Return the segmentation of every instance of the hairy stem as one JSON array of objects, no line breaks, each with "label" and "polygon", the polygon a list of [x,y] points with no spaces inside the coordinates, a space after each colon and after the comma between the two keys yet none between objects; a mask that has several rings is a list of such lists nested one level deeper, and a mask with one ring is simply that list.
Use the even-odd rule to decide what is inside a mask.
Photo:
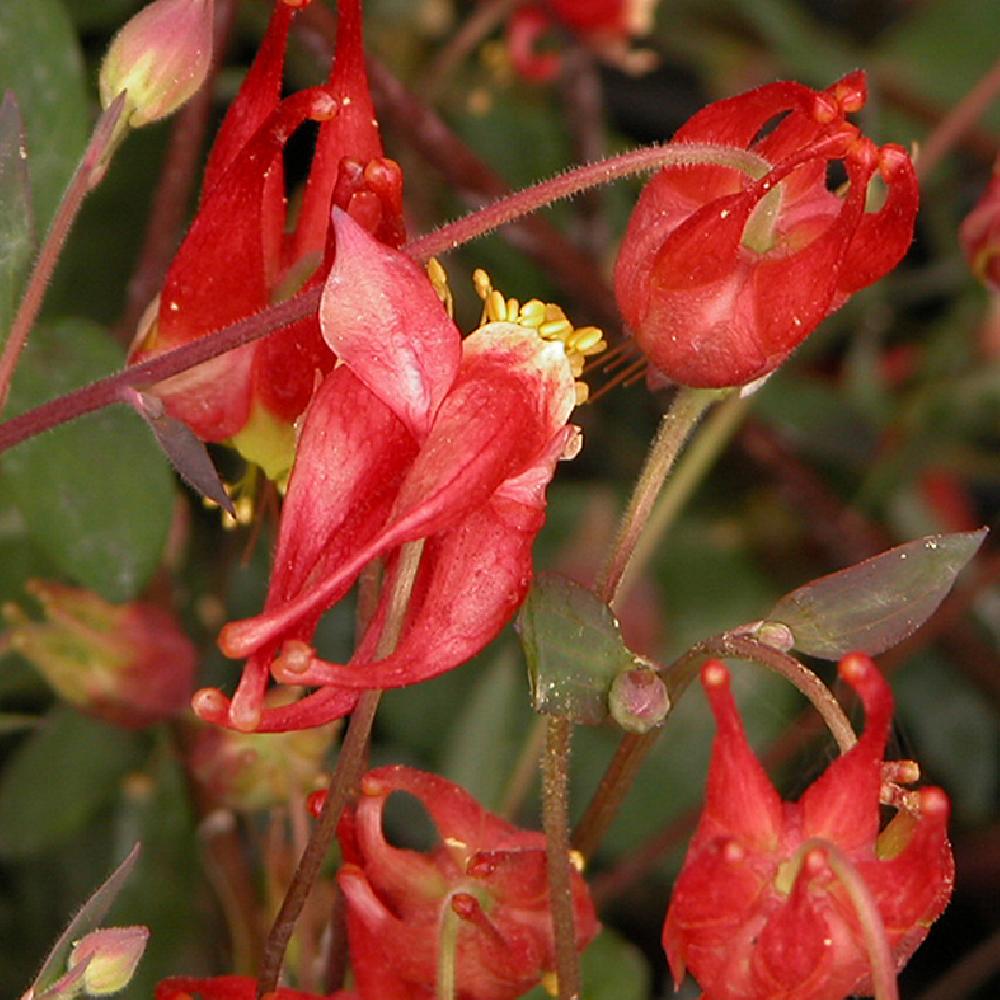
[{"label": "hairy stem", "polygon": [[[356,793],[356,787],[365,763],[371,730],[381,695],[380,690],[369,690],[362,693],[350,720],[320,815],[300,860],[266,942],[257,991],[258,1000],[276,989],[285,952],[296,923],[328,852],[343,810]],[[382,659],[394,650],[398,642],[423,548],[421,541],[407,543],[402,547],[385,624],[376,649],[376,658]]]},{"label": "hairy stem", "polygon": [[109,159],[122,135],[120,122],[125,105],[124,91],[98,118],[87,146],[69,182],[51,223],[24,292],[0,358],[0,413],[4,409],[17,363],[40,310],[48,284],[54,272],[69,233],[87,194],[100,182]]},{"label": "hairy stem", "polygon": [[547,719],[546,746],[543,762],[543,825],[546,836],[547,865],[550,901],[555,942],[556,972],[558,983],[558,1000],[579,1000],[581,987],[572,894],[570,847],[568,833],[568,764],[573,723],[568,718],[553,716]]}]

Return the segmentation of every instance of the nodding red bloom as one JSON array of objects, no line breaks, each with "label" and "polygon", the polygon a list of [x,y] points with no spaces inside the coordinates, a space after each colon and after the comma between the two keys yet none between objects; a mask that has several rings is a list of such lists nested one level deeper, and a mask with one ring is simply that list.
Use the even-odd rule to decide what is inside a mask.
[{"label": "nodding red bloom", "polygon": [[[334,248],[326,241],[331,204],[339,206],[382,241],[397,247],[405,238],[401,211],[402,177],[397,165],[383,156],[364,67],[359,0],[341,0],[336,52],[329,83],[280,99],[284,54],[292,16],[309,0],[278,0],[259,52],[221,126],[207,163],[198,213],[171,266],[149,326],[142,330],[130,361],[141,361],[259,312],[271,304],[323,280]],[[320,335],[317,317],[309,317],[274,335],[224,355],[170,379],[156,387],[172,416],[185,421],[204,441],[229,441],[275,479],[287,472],[294,449],[293,423],[311,398],[318,374],[331,369],[335,359]],[[322,123],[295,231],[286,232],[286,203],[282,155],[290,136],[309,119]]]},{"label": "nodding red bloom", "polygon": [[559,71],[561,59],[555,51],[539,51],[538,46],[542,39],[553,27],[560,26],[576,35],[601,56],[627,70],[638,71],[651,66],[650,53],[629,52],[631,38],[649,33],[652,27],[653,11],[659,0],[551,0],[543,4],[528,4],[518,7],[511,16],[507,30],[508,48],[514,67],[526,79],[541,82],[551,81]]},{"label": "nodding red bloom", "polygon": [[855,746],[831,764],[796,803],[782,802],[750,747],[729,688],[728,672],[717,660],[704,665],[701,678],[717,724],[704,810],[674,890],[662,938],[676,983],[690,970],[710,1000],[749,1000],[787,996],[802,1000],[836,1000],[854,992],[870,996],[873,951],[880,949],[889,976],[903,966],[949,902],[955,870],[946,831],[949,801],[939,788],[902,793],[905,806],[880,833],[880,803],[883,787],[883,756],[892,716],[892,695],[887,683],[869,658],[856,653],[841,660],[839,674],[858,693],[866,710],[866,729]]},{"label": "nodding red bloom", "polygon": [[[348,930],[352,964],[361,996],[367,1000],[433,1000],[437,995],[435,984],[442,960],[454,959],[456,1000],[512,1000],[529,990],[555,965],[544,834],[519,829],[482,808],[465,790],[437,776],[398,765],[374,770],[362,779],[359,802],[343,816],[338,832],[345,862],[337,877],[348,904]],[[386,842],[381,823],[386,802],[394,792],[405,792],[419,799],[436,826],[441,841],[427,854],[395,847]],[[599,927],[585,882],[576,872],[571,873],[577,948],[582,951],[596,934]]]},{"label": "nodding red bloom", "polygon": [[[323,335],[342,363],[325,378],[306,415],[282,514],[277,550],[265,609],[259,616],[225,626],[218,642],[227,656],[249,659],[231,705],[217,690],[199,692],[194,705],[201,718],[246,730],[280,730],[318,725],[351,711],[362,689],[396,687],[423,681],[463,663],[494,638],[522,601],[531,578],[531,546],[544,521],[545,491],[557,460],[576,453],[580,434],[567,421],[577,398],[573,376],[563,344],[543,341],[535,330],[509,322],[490,322],[463,340],[423,270],[405,255],[381,245],[344,213],[334,212],[337,255],[325,287],[320,312]],[[310,645],[319,617],[346,594],[366,565],[380,557],[387,561],[383,600],[349,665],[330,664],[317,657]],[[402,544],[422,539],[425,543],[404,626],[395,653],[375,661]],[[271,671],[279,682],[320,688],[292,706],[265,709],[263,698]]]},{"label": "nodding red bloom", "polygon": [[[229,975],[209,978],[174,977],[161,981],[156,988],[154,1000],[256,1000],[257,990],[257,981],[247,976]],[[341,991],[327,997],[280,986],[275,992],[266,994],[269,1000],[356,1000],[355,994]]]},{"label": "nodding red bloom", "polygon": [[[615,284],[618,307],[654,370],[674,382],[697,387],[743,386],[772,372],[821,321],[857,291],[879,279],[896,265],[910,245],[918,201],[917,181],[909,156],[897,145],[876,146],[844,118],[866,103],[865,75],[857,71],[821,93],[792,82],[774,83],[704,108],[679,129],[673,142],[714,144],[743,158],[743,167],[702,164],[662,169],[644,190],[633,213],[616,263]],[[828,165],[841,162],[848,182],[846,192],[827,190]],[[865,211],[876,175],[884,185],[884,200],[878,211]],[[778,115],[785,115],[772,131],[763,131]]]},{"label": "nodding red bloom", "polygon": [[962,223],[959,234],[963,250],[976,277],[995,292],[1000,292],[1000,156],[994,164],[992,177],[986,189],[976,205]]}]

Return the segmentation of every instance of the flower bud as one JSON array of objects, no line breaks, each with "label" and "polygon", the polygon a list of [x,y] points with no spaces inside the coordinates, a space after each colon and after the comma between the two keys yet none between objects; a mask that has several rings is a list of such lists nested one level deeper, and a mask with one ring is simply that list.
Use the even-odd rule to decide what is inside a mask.
[{"label": "flower bud", "polygon": [[994,291],[1000,292],[1000,156],[994,165],[992,178],[980,199],[961,225],[959,235],[962,248],[975,276]]},{"label": "flower bud", "polygon": [[129,126],[138,127],[168,116],[194,94],[205,80],[211,61],[212,48],[213,0],[155,0],[126,23],[113,39],[102,64],[99,80],[102,106],[106,109],[122,91],[127,91],[127,106],[124,114]]},{"label": "flower bud", "polygon": [[41,605],[44,621],[30,620],[16,604],[5,605],[3,615],[10,627],[7,638],[10,647],[32,663],[61,697],[83,711],[125,728],[138,728],[169,717],[185,709],[192,689],[197,652],[170,613],[154,605],[137,602],[115,606],[96,594],[57,583],[32,580],[25,588]]},{"label": "flower bud", "polygon": [[654,669],[645,665],[619,673],[613,680],[609,696],[609,709],[612,716],[621,728],[629,732],[642,734],[663,723],[670,709],[670,701],[665,684]]},{"label": "flower bud", "polygon": [[69,956],[68,966],[70,970],[86,962],[82,981],[84,994],[93,997],[107,996],[118,992],[128,985],[143,954],[150,931],[144,926],[127,927],[99,929],[86,935],[75,944]]}]

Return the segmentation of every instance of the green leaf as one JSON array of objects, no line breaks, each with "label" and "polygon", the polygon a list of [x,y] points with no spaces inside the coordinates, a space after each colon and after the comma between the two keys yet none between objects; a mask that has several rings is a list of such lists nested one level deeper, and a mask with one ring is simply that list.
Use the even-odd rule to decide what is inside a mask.
[{"label": "green leaf", "polygon": [[608,606],[591,591],[567,578],[552,574],[541,574],[535,580],[519,615],[519,629],[527,660],[533,707],[537,712],[568,717],[577,723],[596,725],[608,718],[607,701],[611,683],[619,672],[637,665],[637,661],[622,639],[619,624]]},{"label": "green leaf", "polygon": [[82,57],[72,25],[62,4],[57,0],[32,0],[32,2],[7,2],[0,4],[0,93],[10,90],[15,93],[25,121],[37,229],[40,234],[47,228],[56,206],[86,143],[89,115]]},{"label": "green leaf", "polygon": [[65,842],[86,825],[99,809],[116,795],[120,779],[136,762],[136,741],[131,735],[88,718],[69,708],[61,707],[53,711],[45,722],[21,744],[11,757],[0,781],[0,853],[17,856],[39,852]]},{"label": "green leaf", "polygon": [[9,91],[0,105],[0,342],[4,341],[11,326],[33,251],[33,233],[31,195],[24,141],[24,127],[16,97]]},{"label": "green leaf", "polygon": [[[611,930],[605,928],[582,955],[581,970],[584,989],[583,996],[588,1000],[646,1000],[650,995],[650,976],[648,966],[639,949]],[[540,986],[525,995],[525,1000],[546,1000],[550,995]]]},{"label": "green leaf", "polygon": [[908,637],[935,611],[952,586],[959,572],[974,555],[988,531],[984,528],[979,531],[929,536],[904,544],[841,571],[815,580],[782,597],[765,619],[789,626],[795,638],[794,647],[805,653],[827,659],[837,659],[852,650],[877,655]]},{"label": "green leaf", "polygon": [[35,993],[39,993],[60,977],[74,943],[91,931],[97,929],[132,871],[140,854],[140,845],[136,844],[124,860],[106,881],[92,894],[62,933],[48,955],[32,986]]},{"label": "green leaf", "polygon": [[[32,537],[61,571],[110,600],[122,601],[134,598],[158,565],[172,515],[173,481],[167,465],[139,418],[122,407],[103,410],[25,442],[3,455],[4,478]],[[52,327],[36,329],[20,363],[12,388],[11,411],[17,413],[57,394],[84,384],[122,365],[121,350],[102,329],[81,320],[67,320]]]}]

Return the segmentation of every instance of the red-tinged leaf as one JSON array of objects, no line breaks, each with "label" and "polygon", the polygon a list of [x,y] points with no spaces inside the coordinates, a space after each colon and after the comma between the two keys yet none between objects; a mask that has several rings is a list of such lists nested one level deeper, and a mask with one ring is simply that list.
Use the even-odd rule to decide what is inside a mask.
[{"label": "red-tinged leaf", "polygon": [[127,880],[139,857],[141,846],[137,843],[118,867],[100,887],[91,895],[60,936],[46,958],[42,967],[27,993],[28,997],[40,996],[47,987],[58,980],[74,943],[88,933],[98,927]]},{"label": "red-tinged leaf", "polygon": [[782,623],[792,630],[796,650],[832,661],[851,651],[879,654],[904,640],[931,616],[951,588],[959,572],[975,554],[987,533],[986,527],[978,531],[928,536],[899,546],[836,573],[819,578],[782,597],[767,616],[767,620]]},{"label": "red-tinged leaf", "polygon": [[136,392],[128,401],[149,426],[162,450],[174,468],[186,483],[209,500],[213,501],[235,518],[236,512],[230,497],[226,491],[204,444],[185,423],[167,415],[162,400],[153,395]]},{"label": "red-tinged leaf", "polygon": [[569,579],[555,574],[541,574],[535,580],[518,617],[518,629],[528,664],[532,704],[536,712],[567,717],[580,724],[598,725],[608,717],[608,698],[612,681],[620,672],[639,665],[621,638],[619,625],[610,608],[591,591]]}]

